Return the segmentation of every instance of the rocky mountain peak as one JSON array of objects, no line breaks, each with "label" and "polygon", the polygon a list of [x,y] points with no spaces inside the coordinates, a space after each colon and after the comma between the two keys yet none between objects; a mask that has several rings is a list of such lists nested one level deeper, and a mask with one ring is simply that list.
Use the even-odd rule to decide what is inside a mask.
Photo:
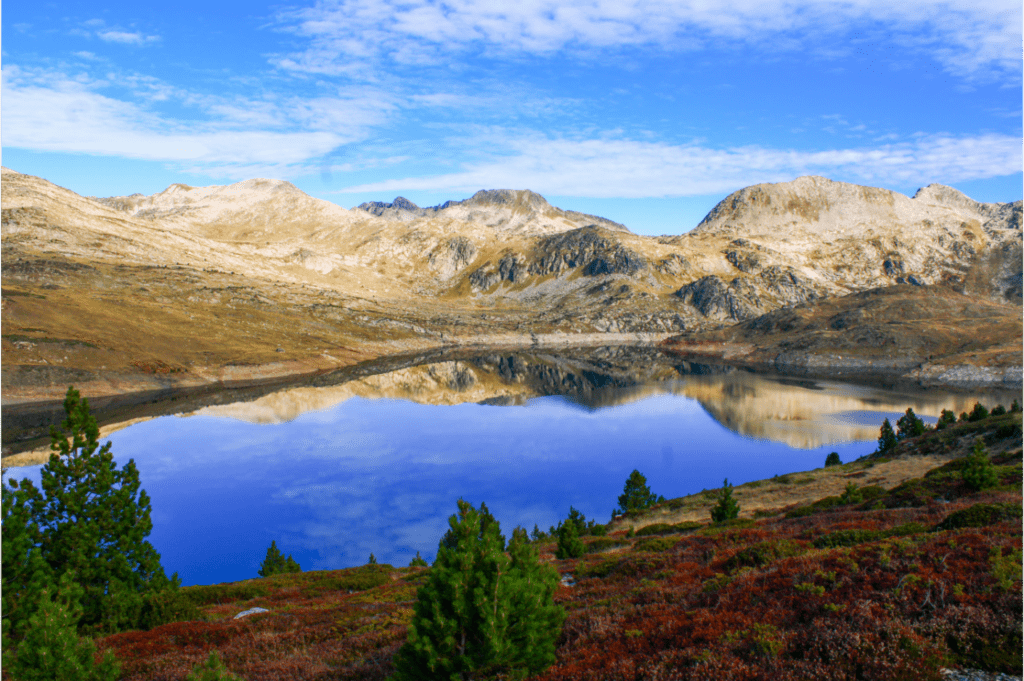
[{"label": "rocky mountain peak", "polygon": [[550,205],[544,197],[529,190],[492,189],[494,190],[481,190],[477,192],[469,199],[461,203],[474,206],[497,206],[513,208],[531,208],[537,210],[550,209]]},{"label": "rocky mountain peak", "polygon": [[938,184],[930,184],[925,187],[919,188],[912,198],[915,200],[942,205],[962,207],[974,207],[979,204],[958,190],[949,186]]}]

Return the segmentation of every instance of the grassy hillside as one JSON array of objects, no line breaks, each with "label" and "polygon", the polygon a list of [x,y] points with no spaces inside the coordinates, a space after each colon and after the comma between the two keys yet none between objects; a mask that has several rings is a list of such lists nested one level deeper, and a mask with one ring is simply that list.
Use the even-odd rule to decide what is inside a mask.
[{"label": "grassy hillside", "polygon": [[[767,481],[775,508],[761,507],[756,515],[715,525],[705,521],[666,522],[666,508],[687,506],[688,499],[671,500],[643,516],[624,519],[604,537],[586,537],[588,553],[575,560],[555,560],[553,540],[540,544],[542,558],[552,562],[564,577],[556,598],[568,612],[555,663],[540,679],[939,679],[941,667],[963,667],[1021,674],[1021,414],[1012,413],[954,426],[901,442],[891,460],[869,459],[825,470],[845,483],[869,482],[871,469],[944,453],[947,462],[890,488],[876,483],[858,487],[859,501],[833,494],[814,499],[804,484]],[[390,659],[404,641],[417,589],[430,569],[370,565],[359,568],[276,576],[231,584],[191,587],[184,590],[200,607],[202,621],[170,623],[152,630],[117,634],[98,641],[121,659],[125,679],[180,680],[215,648],[231,670],[251,681],[285,679],[384,679],[391,673]],[[995,487],[975,492],[963,481],[964,454],[979,436],[985,442],[998,479]],[[233,615],[254,606],[270,611],[235,620]]]}]

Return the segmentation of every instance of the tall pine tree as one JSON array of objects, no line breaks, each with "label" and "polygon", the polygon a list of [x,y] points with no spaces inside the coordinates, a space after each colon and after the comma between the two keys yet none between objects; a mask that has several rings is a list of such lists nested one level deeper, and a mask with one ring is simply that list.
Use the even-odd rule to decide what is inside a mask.
[{"label": "tall pine tree", "polygon": [[442,539],[427,583],[419,590],[407,642],[395,656],[396,679],[404,681],[435,679],[470,679],[491,678],[500,673],[538,672],[554,662],[554,649],[565,613],[552,602],[559,575],[550,566],[539,564],[535,550],[528,543],[525,531],[516,530],[505,554],[505,542],[498,523],[482,504],[480,511],[461,499],[458,503],[459,513],[450,517],[448,530]]},{"label": "tall pine tree", "polygon": [[99,429],[85,399],[71,386],[64,401],[66,416],[61,429],[51,428],[51,457],[42,469],[40,489],[28,481],[3,487],[3,565],[5,628],[15,637],[25,634],[21,630],[32,609],[20,605],[32,603],[40,577],[55,584],[63,574],[72,573],[81,589],[79,629],[84,632],[116,631],[137,626],[142,618],[146,594],[177,586],[178,579],[168,580],[161,566],[159,554],[146,539],[152,528],[149,497],[140,488],[138,472],[132,460],[118,470],[107,442],[101,449],[98,442]]}]

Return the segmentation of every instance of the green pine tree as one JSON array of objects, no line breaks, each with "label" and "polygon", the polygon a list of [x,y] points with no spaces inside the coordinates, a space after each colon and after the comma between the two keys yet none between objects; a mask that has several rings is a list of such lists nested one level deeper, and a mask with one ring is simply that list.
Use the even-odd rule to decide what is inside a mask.
[{"label": "green pine tree", "polygon": [[649,508],[658,502],[659,496],[651,492],[646,479],[638,470],[634,469],[625,482],[623,494],[618,497],[619,508],[613,514],[627,513]]},{"label": "green pine tree", "polygon": [[268,577],[279,574],[292,573],[297,573],[301,572],[301,568],[290,554],[286,558],[276,545],[276,540],[272,540],[272,542],[260,567],[258,574],[261,577]]},{"label": "green pine tree", "polygon": [[900,417],[897,422],[897,439],[901,440],[922,435],[926,432],[926,427],[923,421],[914,412],[912,408],[908,408],[904,416]]},{"label": "green pine tree", "polygon": [[877,452],[883,454],[892,451],[896,446],[898,442],[897,437],[887,417],[881,426]]},{"label": "green pine tree", "polygon": [[[31,587],[27,575],[41,570],[49,573],[51,583],[72,572],[82,589],[79,629],[83,632],[111,632],[139,626],[148,594],[178,586],[177,575],[169,581],[160,565],[160,556],[146,539],[152,528],[149,497],[140,487],[138,472],[132,459],[118,470],[108,444],[99,448],[97,423],[89,412],[87,401],[71,386],[64,401],[66,417],[61,429],[51,428],[51,457],[42,469],[40,488],[24,481],[19,487],[4,485],[3,528],[4,621],[9,621],[8,635],[18,637],[31,608],[18,608],[18,601],[26,602]],[[7,545],[16,546],[9,554]]]},{"label": "green pine tree", "polygon": [[986,407],[980,404],[981,403],[977,401],[968,417],[967,421],[972,422],[983,420],[989,417],[989,413]]},{"label": "green pine tree", "polygon": [[840,465],[842,465],[842,461],[838,452],[831,452],[826,458],[825,463],[825,467],[830,467]]},{"label": "green pine tree", "polygon": [[269,577],[273,575],[284,573],[286,564],[285,558],[276,545],[276,540],[272,540],[270,547],[268,547],[265,558],[261,564],[257,574],[261,577]]},{"label": "green pine tree", "polygon": [[196,665],[186,677],[186,681],[242,681],[241,677],[237,676],[229,671],[220,658],[216,650],[211,650],[209,657],[203,662]]},{"label": "green pine tree", "polygon": [[962,478],[969,488],[975,491],[979,491],[996,486],[998,482],[998,476],[987,454],[986,448],[982,439],[978,438],[975,442],[972,454],[966,457],[965,464],[961,472]]},{"label": "green pine tree", "polygon": [[724,482],[722,490],[719,496],[718,504],[711,511],[712,520],[717,523],[738,517],[739,507],[732,495],[732,486],[726,478]]},{"label": "green pine tree", "polygon": [[1011,406],[1009,411],[1012,413],[1021,412],[1022,408],[1018,400],[1016,398],[1012,401]]},{"label": "green pine tree", "polygon": [[422,558],[419,551],[417,551],[415,557],[409,562],[409,567],[427,567],[428,565],[427,561]]},{"label": "green pine tree", "polygon": [[374,554],[371,552],[368,559],[368,564],[371,565],[376,565],[377,561]]},{"label": "green pine tree", "polygon": [[95,661],[95,646],[91,640],[79,637],[77,627],[82,616],[80,602],[83,592],[70,572],[64,572],[57,588],[52,585],[43,586],[33,612],[28,618],[23,638],[13,647],[9,644],[4,646],[3,661],[5,676],[21,681],[114,681],[119,677],[119,663],[111,652],[107,651],[98,665]]},{"label": "green pine tree", "polygon": [[941,430],[956,423],[956,417],[955,413],[949,410],[943,409],[935,426],[936,430]]},{"label": "green pine tree", "polygon": [[507,556],[499,525],[482,504],[480,511],[461,499],[458,503],[459,513],[449,518],[449,529],[439,544],[437,556],[425,585],[419,589],[407,641],[394,658],[396,680],[473,679],[492,678],[500,674],[537,673],[554,660],[554,647],[565,615],[552,601],[559,575],[549,566],[540,564],[523,531],[514,532]]},{"label": "green pine tree", "polygon": [[578,525],[569,518],[567,521],[561,524],[557,531],[558,541],[555,557],[559,559],[576,558],[582,556],[585,550],[585,546],[579,536]]}]

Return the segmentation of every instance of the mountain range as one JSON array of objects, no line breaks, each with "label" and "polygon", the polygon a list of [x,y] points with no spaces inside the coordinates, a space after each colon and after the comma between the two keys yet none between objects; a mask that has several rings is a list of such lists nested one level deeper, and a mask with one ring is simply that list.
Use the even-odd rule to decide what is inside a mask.
[{"label": "mountain range", "polygon": [[[779,325],[756,326],[760,317],[796,309],[805,317],[857,294],[893,286],[906,301],[901,313],[957,295],[961,310],[982,310],[994,319],[993,343],[1019,348],[1022,283],[1022,203],[979,203],[950,187],[929,184],[911,198],[896,192],[813,177],[743,188],[722,200],[699,225],[682,235],[640,236],[614,221],[554,207],[529,190],[484,190],[469,198],[424,209],[401,197],[348,209],[307,195],[288,182],[256,178],[227,186],[195,187],[176,184],[153,196],[82,197],[47,180],[2,169],[3,395],[5,405],[57,399],[68,384],[87,385],[99,394],[141,392],[322,371],[387,354],[448,345],[535,345],[664,340],[674,335],[676,351],[729,355],[711,345],[777,349]],[[906,361],[941,362],[941,353],[956,355],[956,363],[1020,367],[1020,353],[964,354],[953,339],[931,352],[905,351]],[[831,353],[826,342],[804,348],[803,352]],[[786,342],[800,352],[794,325]],[[927,323],[910,334],[931,334]]]}]

